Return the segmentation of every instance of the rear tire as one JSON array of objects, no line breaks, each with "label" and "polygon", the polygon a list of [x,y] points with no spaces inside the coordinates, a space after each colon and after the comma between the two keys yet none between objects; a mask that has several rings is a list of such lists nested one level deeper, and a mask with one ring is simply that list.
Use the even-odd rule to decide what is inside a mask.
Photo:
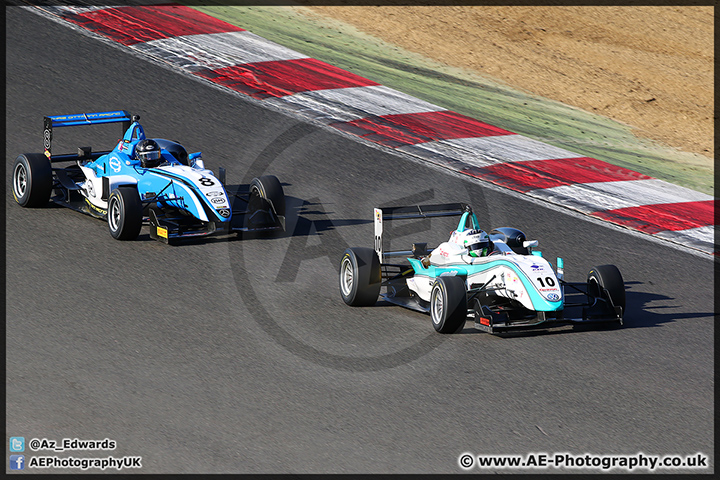
[{"label": "rear tire", "polygon": [[351,306],[370,306],[376,304],[381,288],[381,269],[379,259],[374,250],[369,248],[349,248],[345,250],[340,266],[340,291],[344,302]]},{"label": "rear tire", "polygon": [[16,158],[13,169],[13,195],[16,202],[23,207],[40,207],[47,204],[51,196],[53,183],[51,163],[43,154],[21,154]]},{"label": "rear tire", "polygon": [[452,276],[441,276],[436,279],[431,291],[430,310],[433,326],[438,333],[454,333],[460,330],[465,324],[467,317],[467,296],[465,282],[462,277]]},{"label": "rear tire", "polygon": [[[588,290],[588,294],[595,297],[608,299],[612,305],[621,307],[624,315],[626,302],[624,282],[621,273],[617,267],[613,265],[600,265],[590,269],[587,280]],[[608,292],[605,295],[604,291]]]},{"label": "rear tire", "polygon": [[119,187],[113,190],[108,200],[108,206],[107,217],[109,229],[112,237],[118,240],[133,240],[137,238],[142,227],[142,213],[143,207],[136,187]]}]

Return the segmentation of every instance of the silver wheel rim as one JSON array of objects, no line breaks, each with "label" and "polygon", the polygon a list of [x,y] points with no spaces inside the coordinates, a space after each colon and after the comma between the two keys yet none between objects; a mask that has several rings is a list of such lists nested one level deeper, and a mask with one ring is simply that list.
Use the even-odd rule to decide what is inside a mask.
[{"label": "silver wheel rim", "polygon": [[15,169],[14,174],[14,179],[13,186],[17,197],[19,198],[24,197],[26,192],[27,186],[27,171],[24,165],[18,164]]},{"label": "silver wheel rim", "polygon": [[120,222],[120,210],[119,203],[116,198],[111,198],[108,210],[108,222],[111,230],[114,232],[118,230],[118,226]]},{"label": "silver wheel rim", "polygon": [[353,286],[354,278],[353,270],[351,262],[349,258],[345,258],[342,263],[341,272],[341,288],[343,295],[347,297],[349,296]]},{"label": "silver wheel rim", "polygon": [[432,295],[431,302],[432,319],[435,324],[439,324],[443,314],[444,306],[442,293],[441,292],[441,288],[437,287],[433,289]]}]

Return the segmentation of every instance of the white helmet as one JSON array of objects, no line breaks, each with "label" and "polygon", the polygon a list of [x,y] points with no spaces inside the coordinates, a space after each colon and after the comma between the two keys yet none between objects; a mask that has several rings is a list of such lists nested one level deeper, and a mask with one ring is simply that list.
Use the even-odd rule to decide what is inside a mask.
[{"label": "white helmet", "polygon": [[454,232],[450,240],[468,250],[469,255],[476,257],[487,256],[491,250],[491,242],[486,232],[479,229],[466,229],[461,232]]}]

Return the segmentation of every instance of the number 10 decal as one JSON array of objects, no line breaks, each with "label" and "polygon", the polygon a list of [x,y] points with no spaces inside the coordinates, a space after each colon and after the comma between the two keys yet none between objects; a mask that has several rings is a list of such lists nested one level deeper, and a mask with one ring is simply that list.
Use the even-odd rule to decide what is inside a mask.
[{"label": "number 10 decal", "polygon": [[555,281],[552,277],[548,276],[544,280],[540,277],[536,278],[541,287],[545,287],[546,283],[548,287],[552,287],[555,286]]}]

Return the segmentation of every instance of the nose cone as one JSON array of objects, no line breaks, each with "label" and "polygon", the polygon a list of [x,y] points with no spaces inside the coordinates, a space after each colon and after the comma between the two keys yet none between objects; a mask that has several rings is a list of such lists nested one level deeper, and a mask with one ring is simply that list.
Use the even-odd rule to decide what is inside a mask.
[{"label": "nose cone", "polygon": [[203,193],[207,202],[211,207],[217,216],[219,221],[224,222],[230,221],[232,214],[232,207],[225,192],[221,189],[209,189]]},{"label": "nose cone", "polygon": [[230,222],[232,217],[232,213],[231,209],[228,207],[226,208],[219,208],[215,210],[216,213],[218,217],[218,221],[223,222]]}]

